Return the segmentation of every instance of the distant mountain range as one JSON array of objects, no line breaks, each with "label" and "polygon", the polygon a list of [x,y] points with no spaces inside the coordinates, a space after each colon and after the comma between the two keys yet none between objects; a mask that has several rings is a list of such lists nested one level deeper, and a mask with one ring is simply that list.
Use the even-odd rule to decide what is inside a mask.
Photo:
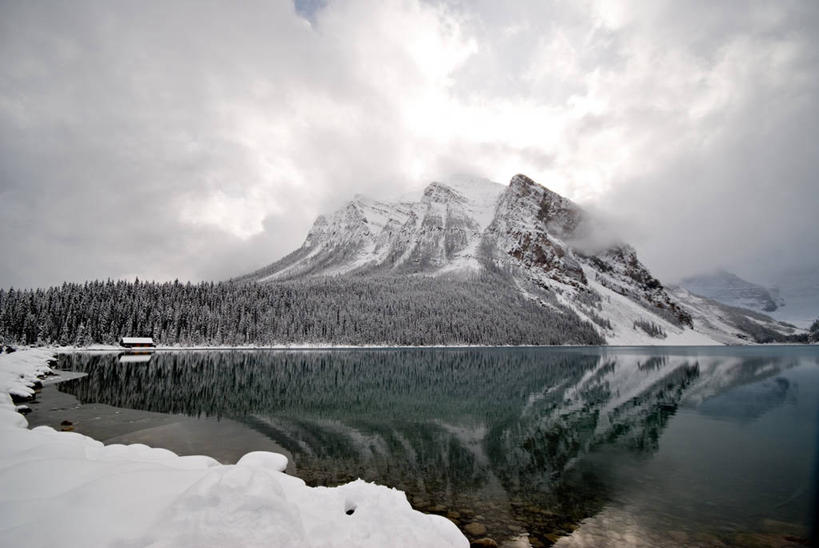
[{"label": "distant mountain range", "polygon": [[741,307],[768,313],[774,312],[786,304],[776,288],[766,288],[762,286],[745,280],[732,273],[721,270],[713,273],[689,277],[681,281],[681,286],[696,294],[733,306]]},{"label": "distant mountain range", "polygon": [[742,279],[735,274],[722,270],[689,277],[682,280],[679,285],[694,293],[730,306],[746,308],[768,315],[777,320],[793,324],[800,327],[807,328],[819,318],[819,273],[810,270],[790,271],[775,278],[775,286],[768,287]]},{"label": "distant mountain range", "polygon": [[[359,287],[371,280],[381,288],[391,280],[412,278],[414,284],[455,284],[467,291],[479,285],[484,295],[488,286],[495,299],[523,298],[543,309],[540,321],[562,326],[566,342],[594,341],[578,334],[578,325],[594,331],[609,344],[701,344],[787,341],[807,337],[806,331],[737,305],[765,309],[781,306],[776,294],[727,274],[718,280],[721,292],[702,295],[707,279],[668,289],[640,262],[633,247],[599,232],[593,218],[576,204],[523,175],[514,176],[507,187],[484,179],[462,177],[428,184],[418,201],[383,202],[357,196],[340,210],[317,217],[302,246],[280,260],[233,281],[267,283],[300,281],[307,284],[329,277],[342,288],[345,279]],[[358,294],[340,289],[337,298],[345,302]],[[449,323],[467,322],[470,318],[453,316]]]}]

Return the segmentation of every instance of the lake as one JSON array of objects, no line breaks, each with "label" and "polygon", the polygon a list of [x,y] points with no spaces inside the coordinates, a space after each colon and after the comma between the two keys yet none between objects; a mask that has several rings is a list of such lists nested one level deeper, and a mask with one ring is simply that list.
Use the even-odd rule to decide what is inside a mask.
[{"label": "lake", "polygon": [[765,347],[633,348],[504,348],[159,352],[146,356],[78,352],[59,356],[58,367],[86,375],[42,390],[28,419],[32,426],[44,424],[85,433],[108,443],[142,443],[169,448],[181,454],[206,453],[228,464],[249,450],[274,450],[289,456],[288,472],[313,485],[334,485],[361,478],[404,490],[415,508],[450,517],[472,538],[490,537],[502,545],[594,545],[797,546],[806,544],[814,526],[819,428],[819,347],[773,346]]}]

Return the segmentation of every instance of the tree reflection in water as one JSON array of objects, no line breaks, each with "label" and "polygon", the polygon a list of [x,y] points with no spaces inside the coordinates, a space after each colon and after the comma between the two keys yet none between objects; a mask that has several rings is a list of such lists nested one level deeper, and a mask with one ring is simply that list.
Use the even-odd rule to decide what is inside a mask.
[{"label": "tree reflection in water", "polygon": [[87,402],[166,413],[233,418],[270,437],[289,452],[299,476],[311,484],[334,485],[359,477],[403,489],[418,509],[443,513],[462,525],[476,519],[488,528],[488,534],[499,541],[525,532],[546,542],[570,530],[578,521],[599,511],[607,497],[607,486],[593,467],[584,466],[583,456],[612,445],[637,454],[649,454],[657,450],[664,427],[680,405],[709,398],[733,386],[771,376],[789,364],[772,356],[743,360],[718,356],[631,353],[596,349],[405,349],[383,350],[158,352],[145,364],[106,354],[63,355],[61,367],[86,372],[88,376],[61,384],[59,388]]}]

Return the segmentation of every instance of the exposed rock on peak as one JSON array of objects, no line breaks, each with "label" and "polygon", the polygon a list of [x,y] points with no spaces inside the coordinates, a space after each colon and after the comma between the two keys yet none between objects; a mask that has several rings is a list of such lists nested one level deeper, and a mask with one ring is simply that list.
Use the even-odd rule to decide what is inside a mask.
[{"label": "exposed rock on peak", "polygon": [[527,176],[523,174],[516,174],[511,178],[510,183],[510,187],[519,187],[523,188],[527,187],[538,186],[532,179]]},{"label": "exposed rock on peak", "polygon": [[425,188],[423,193],[422,202],[427,203],[435,202],[440,203],[454,202],[457,203],[466,203],[467,199],[463,195],[452,188],[442,183],[437,182],[433,182]]}]

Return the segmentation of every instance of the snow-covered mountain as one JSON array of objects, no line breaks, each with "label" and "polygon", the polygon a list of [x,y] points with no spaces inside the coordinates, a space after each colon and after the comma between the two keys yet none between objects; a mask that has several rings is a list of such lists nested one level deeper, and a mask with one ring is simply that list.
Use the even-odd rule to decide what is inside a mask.
[{"label": "snow-covered mountain", "polygon": [[786,271],[770,279],[771,285],[767,286],[747,281],[729,272],[721,271],[693,276],[684,279],[678,284],[692,293],[732,307],[739,307],[761,312],[781,322],[786,322],[804,328],[809,327],[819,316],[819,271],[808,269]]},{"label": "snow-covered mountain", "polygon": [[775,287],[770,289],[743,279],[730,272],[720,270],[713,273],[696,275],[684,279],[678,284],[693,293],[732,306],[746,308],[770,314],[786,304]]},{"label": "snow-covered mountain", "polygon": [[345,206],[329,215],[321,215],[315,221],[301,247],[282,259],[250,275],[253,280],[264,281],[287,279],[308,275],[333,275],[365,271],[404,273],[439,273],[452,270],[479,269],[481,265],[480,245],[484,231],[494,218],[498,199],[504,192],[504,186],[486,180],[461,178],[446,184],[435,182],[427,185],[419,201],[380,202],[359,195]]},{"label": "snow-covered mountain", "polygon": [[707,303],[683,290],[669,292],[639,260],[635,250],[626,243],[612,243],[611,235],[597,235],[591,217],[576,204],[522,175],[514,176],[507,187],[484,179],[460,178],[428,184],[418,201],[381,202],[359,196],[332,214],[318,216],[301,247],[277,262],[239,279],[247,281],[268,282],[322,276],[395,276],[416,275],[457,277],[467,282],[472,275],[489,273],[531,299],[562,314],[570,313],[593,325],[609,344],[711,344],[777,340],[801,331],[758,314],[747,315],[738,308],[720,309],[719,303]]}]

